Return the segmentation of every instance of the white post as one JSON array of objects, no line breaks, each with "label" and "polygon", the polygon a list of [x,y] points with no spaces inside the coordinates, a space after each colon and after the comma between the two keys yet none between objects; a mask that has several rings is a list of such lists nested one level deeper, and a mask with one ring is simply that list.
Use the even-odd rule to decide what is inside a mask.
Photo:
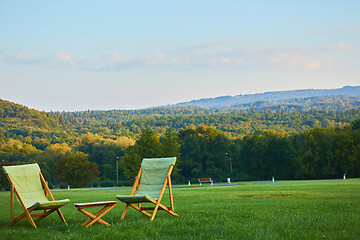
[{"label": "white post", "polygon": [[227,178],[227,183],[230,184],[231,184],[231,179],[229,178]]},{"label": "white post", "polygon": [[343,177],[344,181],[346,179],[346,175],[344,173]]},{"label": "white post", "polygon": [[275,180],[274,179],[274,175],[272,178],[272,179],[273,184]]},{"label": "white post", "polygon": [[190,181],[188,181],[188,185],[190,188],[191,184]]},{"label": "white post", "polygon": [[70,190],[70,185],[68,185],[68,190]]}]

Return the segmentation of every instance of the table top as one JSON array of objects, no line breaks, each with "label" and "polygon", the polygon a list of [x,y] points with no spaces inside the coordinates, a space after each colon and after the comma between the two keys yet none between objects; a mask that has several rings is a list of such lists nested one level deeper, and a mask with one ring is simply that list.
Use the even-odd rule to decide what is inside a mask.
[{"label": "table top", "polygon": [[74,204],[76,208],[77,207],[93,206],[99,206],[110,205],[118,203],[117,201],[100,201],[102,202],[97,202],[81,203],[76,203]]}]

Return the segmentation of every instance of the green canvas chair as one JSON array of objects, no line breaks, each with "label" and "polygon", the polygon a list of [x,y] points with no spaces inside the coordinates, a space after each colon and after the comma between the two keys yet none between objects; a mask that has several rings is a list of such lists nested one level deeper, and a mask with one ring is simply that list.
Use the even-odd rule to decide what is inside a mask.
[{"label": "green canvas chair", "polygon": [[[150,221],[154,220],[157,210],[164,210],[173,215],[178,216],[174,211],[173,197],[171,183],[171,178],[170,176],[173,169],[176,161],[176,157],[171,158],[147,158],[143,159],[139,172],[136,178],[130,195],[118,195],[115,197],[126,204],[126,205],[120,220],[123,220],[125,216],[129,206],[130,206],[144,214],[150,217]],[[160,203],[166,188],[167,185],[169,190],[170,203],[170,207],[167,207]],[[151,203],[155,204],[155,207],[144,207],[140,205],[143,203]],[[153,210],[152,215],[145,210]]]},{"label": "green canvas chair", "polygon": [[[71,201],[67,199],[55,201],[41,172],[38,164],[26,164],[28,165],[4,166],[2,168],[11,186],[10,198],[11,212],[11,223],[8,225],[11,226],[22,219],[28,218],[31,224],[37,229],[36,223],[56,210],[62,222],[67,224],[59,208]],[[25,212],[14,218],[14,196],[15,194],[18,201]],[[31,214],[31,211],[39,210],[42,212]],[[37,218],[34,222],[33,218]]]}]

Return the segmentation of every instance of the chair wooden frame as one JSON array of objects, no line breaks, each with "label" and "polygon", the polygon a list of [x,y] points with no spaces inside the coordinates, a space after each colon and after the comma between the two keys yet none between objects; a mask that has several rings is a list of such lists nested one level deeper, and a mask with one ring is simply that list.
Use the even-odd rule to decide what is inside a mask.
[{"label": "chair wooden frame", "polygon": [[[164,210],[174,216],[179,216],[178,214],[174,212],[174,207],[172,189],[171,181],[171,177],[170,176],[173,169],[174,165],[170,165],[165,181],[162,187],[161,191],[157,200],[156,200],[152,198],[150,200],[151,203],[155,204],[155,207],[143,207],[142,208],[141,203],[137,203],[137,205],[133,203],[126,203],[126,205],[121,217],[121,220],[124,220],[127,211],[129,206],[133,207],[133,208],[142,213],[145,215],[150,217],[150,221],[153,221],[158,210]],[[170,207],[167,207],[160,203],[166,188],[167,185],[169,190],[170,203]],[[139,188],[139,183],[142,171],[142,168],[140,168],[139,172],[135,179],[135,182],[131,191],[130,196],[134,195],[135,191]],[[149,213],[145,210],[153,210],[152,214]]]},{"label": "chair wooden frame", "polygon": [[[33,227],[37,228],[35,222],[37,222],[48,216],[50,214],[56,210],[61,220],[64,224],[67,224],[65,219],[59,209],[60,207],[50,209],[50,210],[46,209],[42,210],[44,212],[31,214],[32,210],[33,211],[39,210],[37,209],[33,206],[27,208],[24,203],[9,174],[5,174],[11,186],[10,196],[10,200],[11,222],[8,226],[12,226],[13,225],[20,220],[27,218],[30,222]],[[51,201],[55,201],[55,200],[49,188],[47,183],[44,178],[41,172],[39,172],[40,179],[44,189],[44,193],[47,198],[50,198]],[[15,197],[13,196],[16,196],[18,200],[24,211],[23,213],[18,216],[14,217],[14,201]],[[33,218],[38,218],[34,220]]]},{"label": "chair wooden frame", "polygon": [[[74,204],[78,211],[89,217],[90,218],[81,225],[87,227],[92,226],[95,222],[99,222],[101,224],[107,225],[109,226],[110,224],[103,220],[101,218],[113,208],[117,205],[118,201],[103,201],[105,202],[100,202],[84,203]],[[89,208],[91,207],[103,207],[97,213],[93,214],[83,209],[85,208]]]}]

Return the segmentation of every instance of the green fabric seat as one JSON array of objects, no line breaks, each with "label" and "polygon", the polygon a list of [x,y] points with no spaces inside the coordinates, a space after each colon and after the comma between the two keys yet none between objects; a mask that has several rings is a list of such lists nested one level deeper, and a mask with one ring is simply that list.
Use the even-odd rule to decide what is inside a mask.
[{"label": "green fabric seat", "polygon": [[138,203],[147,202],[151,202],[151,197],[148,195],[131,195],[133,196],[127,195],[116,195],[117,198],[121,201],[127,203]]},{"label": "green fabric seat", "polygon": [[[158,210],[163,210],[174,216],[180,216],[174,212],[174,207],[172,190],[171,179],[171,174],[176,162],[176,157],[169,158],[147,158],[143,159],[138,175],[137,175],[132,189],[130,195],[116,195],[116,198],[125,203],[126,205],[120,220],[124,220],[127,211],[130,206],[145,215],[150,217],[150,221],[153,221]],[[170,206],[168,207],[161,203],[161,200],[164,194],[166,187],[168,187],[169,193]],[[147,206],[155,203],[154,207]],[[144,204],[144,206],[140,203],[147,203],[147,202],[152,204]],[[147,211],[153,211],[151,214]]]},{"label": "green fabric seat", "polygon": [[[12,222],[8,225],[10,226],[22,219],[27,218],[36,229],[37,227],[33,218],[37,218],[36,221],[39,221],[55,211],[57,212],[61,220],[65,224],[67,224],[59,208],[63,206],[69,202],[69,199],[59,200],[56,201],[52,195],[42,174],[38,165],[39,164],[25,164],[27,165],[3,166],[2,168],[11,185],[11,207],[10,209]],[[14,196],[15,194],[18,201],[25,212],[14,218]],[[42,210],[44,211],[41,213],[30,214],[35,210]]]},{"label": "green fabric seat", "polygon": [[151,198],[157,200],[159,196],[161,191],[167,174],[170,166],[176,164],[176,157],[170,158],[144,158],[141,165],[142,171],[139,186],[137,190],[134,195],[116,195],[116,198],[123,202],[128,203],[134,203],[151,202]]},{"label": "green fabric seat", "polygon": [[7,166],[3,166],[4,173],[10,176],[22,200],[27,208],[35,206],[35,209],[47,209],[58,208],[66,204],[71,200],[67,199],[55,201],[49,201],[45,195],[44,192],[39,175],[40,171],[38,164],[26,164],[28,165]]},{"label": "green fabric seat", "polygon": [[47,201],[36,202],[33,206],[34,206],[35,210],[54,209],[55,209],[59,208],[67,204],[67,203],[71,201],[68,199],[62,199],[64,200],[59,200],[51,201],[47,200]]}]

